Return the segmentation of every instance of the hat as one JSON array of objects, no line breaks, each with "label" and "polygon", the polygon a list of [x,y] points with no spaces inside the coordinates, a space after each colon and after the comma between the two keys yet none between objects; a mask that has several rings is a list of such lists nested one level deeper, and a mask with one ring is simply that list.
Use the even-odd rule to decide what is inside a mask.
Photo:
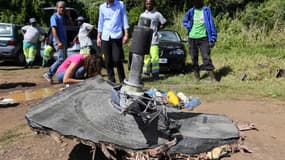
[{"label": "hat", "polygon": [[35,18],[30,18],[29,21],[31,23],[36,23],[37,22]]},{"label": "hat", "polygon": [[84,17],[80,16],[75,20],[78,21],[84,21]]}]

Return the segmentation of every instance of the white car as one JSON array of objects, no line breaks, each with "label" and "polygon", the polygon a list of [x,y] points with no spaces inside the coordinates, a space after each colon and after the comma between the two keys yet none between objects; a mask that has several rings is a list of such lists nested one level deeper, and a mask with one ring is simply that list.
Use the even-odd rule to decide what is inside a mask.
[{"label": "white car", "polygon": [[23,38],[21,34],[21,26],[19,25],[14,24],[10,23],[0,23],[0,61],[12,61],[19,65],[24,65],[25,63],[25,57],[23,53],[22,45]]}]

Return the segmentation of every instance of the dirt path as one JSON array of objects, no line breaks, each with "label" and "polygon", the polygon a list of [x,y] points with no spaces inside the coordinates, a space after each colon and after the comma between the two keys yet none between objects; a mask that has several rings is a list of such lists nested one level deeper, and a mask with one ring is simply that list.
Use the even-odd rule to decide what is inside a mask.
[{"label": "dirt path", "polygon": [[[24,70],[22,69],[3,69],[1,65],[0,70],[0,97],[7,97],[17,95],[21,98],[19,106],[0,108],[0,160],[67,160],[73,153],[76,148],[77,142],[70,140],[65,140],[64,143],[57,143],[52,137],[45,135],[37,135],[29,128],[24,117],[27,110],[45,96],[50,95],[57,91],[62,86],[58,84],[50,86],[40,75],[47,69],[40,69],[42,68]],[[243,133],[246,137],[246,145],[254,152],[250,154],[240,152],[223,159],[236,160],[283,160],[285,141],[285,103],[280,101],[256,100],[257,99],[241,100],[207,101],[201,100],[202,104],[193,112],[202,112],[207,113],[222,114],[226,115],[235,122],[253,122],[259,131],[248,131]],[[87,157],[79,159],[90,160],[90,154],[86,153]]]},{"label": "dirt path", "polygon": [[209,102],[202,105],[195,111],[200,112],[223,114],[227,115],[231,119],[236,122],[249,122],[254,123],[258,130],[259,131],[249,131],[241,133],[246,136],[246,144],[253,152],[252,154],[240,153],[235,154],[229,159],[246,160],[244,159],[253,160],[279,160],[284,159],[284,150],[282,149],[285,144],[285,137],[284,133],[285,129],[285,104],[281,102],[274,102],[258,101],[254,100],[248,101],[239,100],[237,101]]}]

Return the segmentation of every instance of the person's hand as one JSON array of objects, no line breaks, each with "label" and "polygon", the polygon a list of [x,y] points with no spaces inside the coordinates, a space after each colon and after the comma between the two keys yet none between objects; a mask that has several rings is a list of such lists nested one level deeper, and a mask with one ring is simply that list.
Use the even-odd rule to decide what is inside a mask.
[{"label": "person's hand", "polygon": [[215,42],[214,41],[210,41],[209,43],[209,47],[212,48],[215,46]]},{"label": "person's hand", "polygon": [[102,43],[100,38],[97,38],[97,46],[100,47],[101,47],[101,43]]},{"label": "person's hand", "polygon": [[123,44],[129,43],[128,42],[128,36],[126,34],[123,38]]},{"label": "person's hand", "polygon": [[60,42],[57,43],[58,48],[62,49],[63,48],[63,44]]},{"label": "person's hand", "polygon": [[46,38],[47,37],[44,37],[40,39],[40,42],[45,42]]}]

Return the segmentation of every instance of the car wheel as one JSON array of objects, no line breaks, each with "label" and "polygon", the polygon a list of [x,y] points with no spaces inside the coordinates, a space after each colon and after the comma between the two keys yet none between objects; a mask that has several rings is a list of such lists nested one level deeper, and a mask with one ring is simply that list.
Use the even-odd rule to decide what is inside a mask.
[{"label": "car wheel", "polygon": [[20,54],[19,52],[18,59],[18,64],[21,65],[25,65],[26,61],[25,56],[22,52]]}]

